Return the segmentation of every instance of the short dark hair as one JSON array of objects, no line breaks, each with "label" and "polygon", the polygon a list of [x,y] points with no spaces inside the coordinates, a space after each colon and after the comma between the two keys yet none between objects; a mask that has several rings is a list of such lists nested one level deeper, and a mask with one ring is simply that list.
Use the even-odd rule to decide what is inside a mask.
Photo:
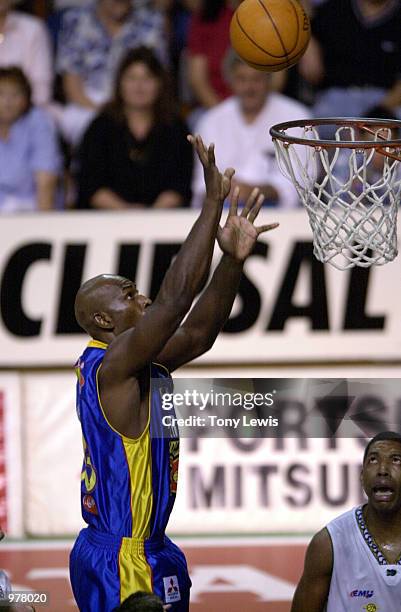
[{"label": "short dark hair", "polygon": [[363,459],[363,463],[365,463],[366,458],[368,454],[370,448],[372,444],[376,442],[383,441],[397,441],[401,444],[401,434],[397,432],[391,431],[385,431],[379,433],[370,440],[365,449]]},{"label": "short dark hair", "polygon": [[113,612],[163,612],[163,604],[160,598],[154,594],[142,591],[138,591],[126,598],[124,601],[119,607],[114,609]]},{"label": "short dark hair", "polygon": [[32,105],[32,88],[29,80],[22,69],[17,66],[9,66],[5,67],[0,67],[0,81],[10,81],[17,85],[21,90],[25,96],[26,100],[26,107],[24,112],[28,111]]}]

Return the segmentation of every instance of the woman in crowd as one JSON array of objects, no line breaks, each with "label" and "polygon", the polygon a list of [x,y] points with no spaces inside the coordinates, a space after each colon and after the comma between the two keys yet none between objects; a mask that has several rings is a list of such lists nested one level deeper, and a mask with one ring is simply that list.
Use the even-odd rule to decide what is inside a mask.
[{"label": "woman in crowd", "polygon": [[0,212],[47,210],[54,207],[58,178],[62,166],[58,146],[58,137],[53,123],[44,110],[32,106],[30,83],[21,69],[17,67],[0,68]]},{"label": "woman in crowd", "polygon": [[78,208],[122,209],[152,207],[157,208],[172,208],[188,205],[190,198],[190,188],[192,169],[192,148],[186,139],[186,125],[176,116],[165,70],[152,51],[145,47],[140,47],[129,52],[120,65],[117,75],[113,99],[95,119],[85,133],[80,150],[78,183],[79,187]]}]

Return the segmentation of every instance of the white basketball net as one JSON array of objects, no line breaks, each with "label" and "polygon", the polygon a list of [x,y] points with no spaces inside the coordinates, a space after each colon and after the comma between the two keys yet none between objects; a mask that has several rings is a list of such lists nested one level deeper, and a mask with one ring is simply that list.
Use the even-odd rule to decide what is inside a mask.
[{"label": "white basketball net", "polygon": [[[362,148],[323,147],[288,143],[275,137],[274,142],[278,164],[283,175],[293,183],[308,213],[310,225],[313,233],[314,253],[318,260],[343,270],[357,266],[368,267],[373,264],[381,265],[393,260],[397,254],[397,214],[401,186],[399,161],[377,152],[374,147]],[[335,141],[361,141],[361,132],[355,126],[340,126],[335,133]],[[373,130],[372,142],[379,141],[385,147],[385,141],[392,139],[391,129],[375,126]],[[316,126],[306,126],[298,130],[297,137],[312,140],[321,140]],[[390,152],[399,151],[385,148]]]}]

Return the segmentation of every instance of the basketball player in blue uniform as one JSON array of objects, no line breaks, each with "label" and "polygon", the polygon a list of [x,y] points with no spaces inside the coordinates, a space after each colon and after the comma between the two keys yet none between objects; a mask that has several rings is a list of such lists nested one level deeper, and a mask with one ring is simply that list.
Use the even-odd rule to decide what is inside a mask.
[{"label": "basketball player in blue uniform", "polygon": [[382,432],[373,438],[366,447],[363,462],[361,481],[368,500],[366,504],[350,510],[332,521],[312,539],[306,554],[304,572],[294,596],[291,612],[395,612],[401,609],[401,435],[394,432]]},{"label": "basketball player in blue uniform", "polygon": [[[81,497],[82,515],[88,525],[79,535],[70,556],[70,577],[75,598],[81,612],[110,612],[132,593],[139,590],[157,594],[172,612],[188,612],[190,580],[184,555],[164,534],[175,498],[178,472],[179,441],[176,434],[166,437],[160,436],[161,410],[160,395],[151,392],[151,379],[161,379],[163,385],[169,386],[170,372],[209,349],[228,317],[237,291],[243,264],[261,233],[273,228],[276,224],[255,228],[254,222],[264,198],[255,189],[241,214],[237,213],[238,189],[234,193],[225,227],[219,227],[223,204],[230,191],[233,172],[230,168],[221,175],[215,164],[213,144],[207,149],[199,137],[189,137],[204,167],[206,198],[199,216],[176,258],[168,270],[154,303],[139,293],[132,281],[118,276],[102,275],[85,282],[76,296],[75,312],[78,323],[92,338],[77,364],[77,410],[82,429],[84,452],[84,462],[81,480]],[[216,235],[223,255],[208,286],[189,314],[193,301],[208,277]]]}]

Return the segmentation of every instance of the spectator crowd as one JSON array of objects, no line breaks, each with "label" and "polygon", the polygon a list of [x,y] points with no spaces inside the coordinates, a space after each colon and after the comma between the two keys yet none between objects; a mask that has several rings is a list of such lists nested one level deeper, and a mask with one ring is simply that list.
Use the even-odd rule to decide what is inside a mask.
[{"label": "spectator crowd", "polygon": [[0,213],[58,209],[118,209],[199,207],[204,196],[201,172],[185,135],[199,132],[206,142],[215,142],[218,165],[236,167],[235,185],[240,188],[240,199],[245,200],[254,186],[261,187],[267,205],[290,209],[300,205],[292,185],[280,174],[268,132],[273,124],[287,120],[335,116],[401,117],[401,0],[304,0],[312,21],[312,41],[299,64],[287,71],[271,74],[257,71],[245,64],[229,48],[229,20],[241,0],[56,0],[52,2],[0,0]]}]

